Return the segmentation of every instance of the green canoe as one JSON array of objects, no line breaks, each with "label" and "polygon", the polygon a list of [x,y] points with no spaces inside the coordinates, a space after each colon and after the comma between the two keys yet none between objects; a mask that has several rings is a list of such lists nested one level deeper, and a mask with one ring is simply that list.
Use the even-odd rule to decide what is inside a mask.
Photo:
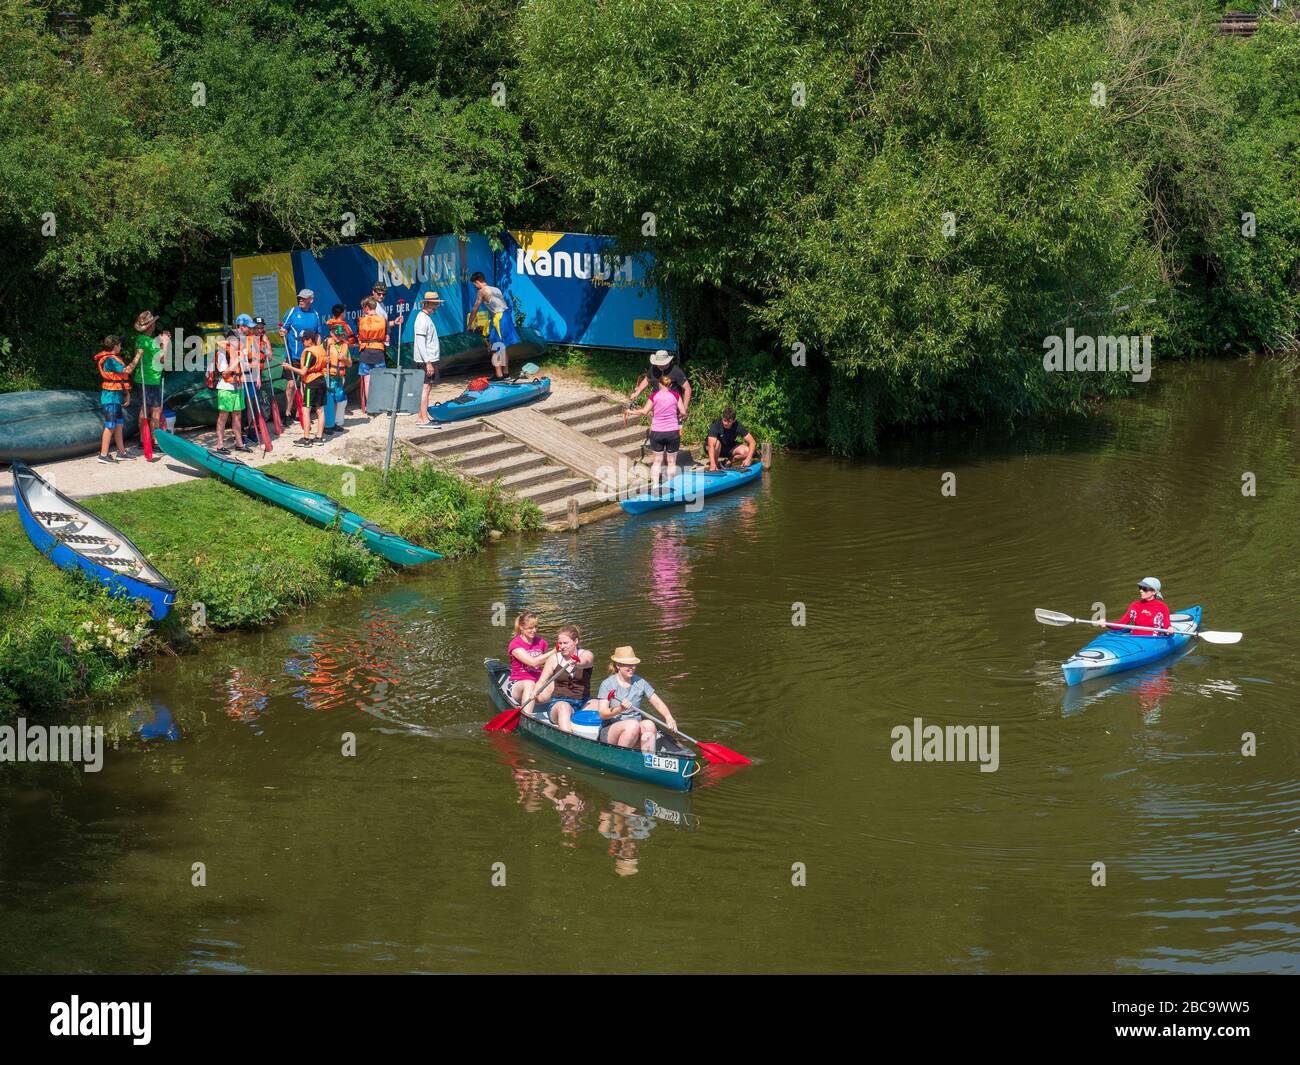
[{"label": "green canoe", "polygon": [[[98,391],[43,390],[0,394],[0,463],[9,464],[19,462],[39,464],[91,453],[99,447],[103,428]],[[129,438],[138,430],[138,407],[126,409],[124,435]]]},{"label": "green canoe", "polygon": [[250,493],[293,512],[322,527],[338,524],[344,533],[359,536],[368,548],[394,564],[415,565],[442,558],[437,552],[418,546],[354,513],[326,495],[291,484],[230,457],[221,455],[172,433],[160,431],[153,436],[155,441],[164,453],[193,467],[205,470]]}]

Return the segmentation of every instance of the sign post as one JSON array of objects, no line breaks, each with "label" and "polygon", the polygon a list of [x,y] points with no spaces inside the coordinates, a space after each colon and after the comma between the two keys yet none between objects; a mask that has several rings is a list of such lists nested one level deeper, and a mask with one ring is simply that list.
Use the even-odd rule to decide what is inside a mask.
[{"label": "sign post", "polygon": [[400,413],[405,414],[416,413],[419,408],[423,381],[422,374],[399,367],[395,369],[375,367],[369,378],[368,406],[389,414],[389,424],[383,469],[385,478],[389,472],[395,439],[396,416]]}]

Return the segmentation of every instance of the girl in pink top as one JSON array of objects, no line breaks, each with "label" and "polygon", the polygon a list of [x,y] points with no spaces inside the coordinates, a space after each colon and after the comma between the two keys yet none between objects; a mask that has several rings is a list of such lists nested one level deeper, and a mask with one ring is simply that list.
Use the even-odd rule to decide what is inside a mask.
[{"label": "girl in pink top", "polygon": [[531,698],[547,658],[548,642],[538,636],[538,618],[532,611],[522,611],[514,622],[514,636],[508,647],[511,669],[511,697],[522,705]]},{"label": "girl in pink top", "polygon": [[662,484],[666,487],[676,474],[676,457],[680,447],[680,425],[686,414],[686,408],[682,397],[673,389],[671,379],[665,374],[658,379],[656,387],[644,405],[634,412],[641,416],[651,414],[649,443],[653,456],[651,471],[651,493],[655,492],[660,485],[664,457],[667,456],[667,472],[662,478]]}]

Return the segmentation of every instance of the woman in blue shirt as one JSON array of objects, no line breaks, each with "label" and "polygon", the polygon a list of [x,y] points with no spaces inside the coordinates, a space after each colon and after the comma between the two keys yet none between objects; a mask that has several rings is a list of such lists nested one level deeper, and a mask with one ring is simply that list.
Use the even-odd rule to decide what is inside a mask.
[{"label": "woman in blue shirt", "polygon": [[643,698],[658,712],[669,727],[676,730],[676,722],[667,706],[645,679],[635,674],[635,667],[640,662],[630,645],[616,648],[610,660],[611,675],[602,682],[595,703],[603,723],[600,736],[602,742],[630,748],[638,744],[643,754],[654,754],[657,730],[653,722],[645,719],[639,709]]}]

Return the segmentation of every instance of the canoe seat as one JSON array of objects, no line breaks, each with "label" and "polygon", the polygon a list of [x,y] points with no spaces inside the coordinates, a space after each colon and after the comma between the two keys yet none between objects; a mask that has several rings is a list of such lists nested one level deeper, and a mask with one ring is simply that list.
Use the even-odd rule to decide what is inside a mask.
[{"label": "canoe seat", "polygon": [[32,512],[42,523],[69,522],[78,521],[78,515],[59,512],[39,511]]},{"label": "canoe seat", "polygon": [[120,545],[105,537],[59,530],[53,530],[52,535],[61,542],[76,544],[99,544],[106,545],[111,544],[115,551]]},{"label": "canoe seat", "polygon": [[128,569],[132,571],[138,571],[141,567],[141,563],[137,560],[126,558],[119,559],[115,558],[104,558],[100,559],[96,559],[96,563],[116,569]]}]

